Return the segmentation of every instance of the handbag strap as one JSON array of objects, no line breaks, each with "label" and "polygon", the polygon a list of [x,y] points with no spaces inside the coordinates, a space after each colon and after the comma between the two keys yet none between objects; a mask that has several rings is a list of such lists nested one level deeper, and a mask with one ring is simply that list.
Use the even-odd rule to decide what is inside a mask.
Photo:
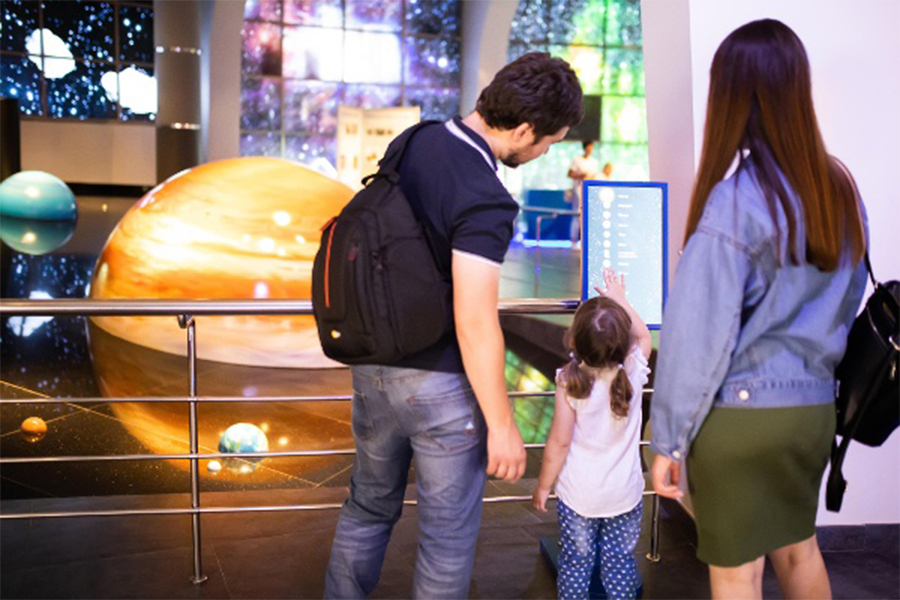
[{"label": "handbag strap", "polygon": [[869,258],[868,249],[866,249],[864,256],[865,263],[869,277],[874,287],[876,288],[881,284],[875,279]]}]

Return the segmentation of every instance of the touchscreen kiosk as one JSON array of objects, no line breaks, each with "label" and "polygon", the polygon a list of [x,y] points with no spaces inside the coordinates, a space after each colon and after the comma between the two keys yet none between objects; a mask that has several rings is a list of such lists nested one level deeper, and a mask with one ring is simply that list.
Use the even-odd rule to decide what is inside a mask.
[{"label": "touchscreen kiosk", "polygon": [[602,272],[604,268],[613,268],[619,274],[624,275],[628,300],[651,329],[660,329],[667,287],[667,184],[652,182],[585,181],[583,189],[582,232],[582,300],[598,295],[594,287],[602,284]]}]

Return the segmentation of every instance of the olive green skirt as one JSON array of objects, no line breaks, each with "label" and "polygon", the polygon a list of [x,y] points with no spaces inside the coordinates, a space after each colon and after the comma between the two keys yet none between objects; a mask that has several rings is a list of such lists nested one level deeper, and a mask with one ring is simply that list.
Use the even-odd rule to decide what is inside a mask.
[{"label": "olive green skirt", "polygon": [[742,565],[778,548],[804,540],[814,535],[820,485],[829,458],[836,422],[834,404],[810,406],[754,409],[713,407],[692,445],[687,461],[687,475],[698,533],[698,559],[712,565],[726,567]]}]

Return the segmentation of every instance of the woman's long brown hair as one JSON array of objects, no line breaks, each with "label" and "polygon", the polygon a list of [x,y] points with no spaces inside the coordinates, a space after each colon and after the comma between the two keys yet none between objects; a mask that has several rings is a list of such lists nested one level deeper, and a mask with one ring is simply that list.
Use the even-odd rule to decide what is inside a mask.
[{"label": "woman's long brown hair", "polygon": [[[835,159],[828,155],[818,127],[812,101],[810,69],[806,53],[801,41],[791,29],[779,21],[766,19],[749,23],[732,32],[719,47],[713,59],[703,145],[699,168],[692,193],[684,243],[697,229],[712,188],[724,178],[735,157],[740,156],[739,169],[746,167],[745,150],[755,166],[757,179],[764,193],[770,215],[778,228],[777,201],[787,216],[789,256],[792,264],[799,264],[797,241],[797,217],[779,173],[783,175],[801,202],[806,234],[805,260],[826,272],[835,270],[848,243],[855,265],[865,252],[865,237],[853,182]],[[779,230],[776,243],[780,244],[784,232]]]}]

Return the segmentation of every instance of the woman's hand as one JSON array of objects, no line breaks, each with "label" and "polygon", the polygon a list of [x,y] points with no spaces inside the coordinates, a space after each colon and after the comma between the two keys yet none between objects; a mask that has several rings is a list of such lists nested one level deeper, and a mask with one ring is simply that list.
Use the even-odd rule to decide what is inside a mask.
[{"label": "woman's hand", "polygon": [[601,295],[609,298],[624,306],[627,302],[626,297],[626,289],[624,279],[624,275],[618,276],[614,269],[604,268],[602,273],[603,281],[606,287],[602,290],[600,286],[596,286],[595,290]]},{"label": "woman's hand", "polygon": [[546,504],[550,493],[550,489],[542,489],[538,485],[535,489],[532,496],[533,504],[534,508],[542,512],[547,512]]},{"label": "woman's hand", "polygon": [[661,496],[673,499],[679,499],[683,497],[683,491],[679,488],[681,464],[663,455],[657,455],[654,460],[651,468],[651,472],[654,491]]}]

